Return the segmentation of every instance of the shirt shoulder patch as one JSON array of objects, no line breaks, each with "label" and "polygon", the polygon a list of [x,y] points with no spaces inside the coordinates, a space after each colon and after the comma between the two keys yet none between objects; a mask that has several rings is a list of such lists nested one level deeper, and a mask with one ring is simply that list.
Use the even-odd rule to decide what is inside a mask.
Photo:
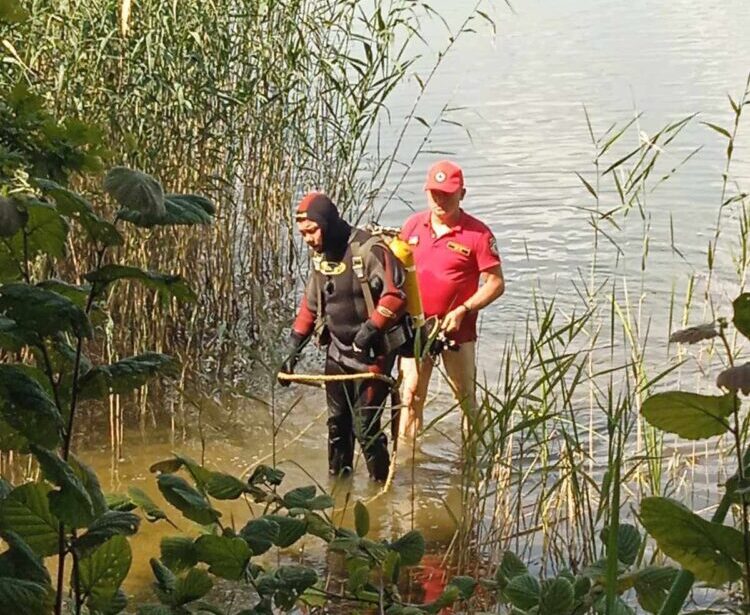
[{"label": "shirt shoulder patch", "polygon": [[489,249],[490,253],[494,256],[499,256],[499,255],[496,238],[495,239],[494,235],[490,234],[489,237]]}]

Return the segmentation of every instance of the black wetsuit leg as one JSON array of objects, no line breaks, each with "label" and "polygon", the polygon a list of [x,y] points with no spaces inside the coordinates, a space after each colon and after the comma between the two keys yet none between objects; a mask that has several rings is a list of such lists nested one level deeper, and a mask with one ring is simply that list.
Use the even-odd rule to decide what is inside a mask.
[{"label": "black wetsuit leg", "polygon": [[[381,426],[381,419],[390,390],[389,385],[382,380],[370,380],[326,383],[328,410],[328,440],[329,472],[334,476],[351,470],[353,463],[354,441],[355,435],[363,451],[370,476],[373,480],[384,481],[388,475],[390,460],[387,447],[387,437]],[[358,373],[353,370],[328,357],[325,370],[326,375]]]},{"label": "black wetsuit leg", "polygon": [[[328,410],[328,453],[329,473],[336,476],[352,472],[353,467],[354,445],[354,437],[351,407],[354,401],[351,390],[351,384],[347,382],[326,382],[325,386]],[[326,357],[325,375],[336,375],[349,373],[345,368],[329,357]]]}]

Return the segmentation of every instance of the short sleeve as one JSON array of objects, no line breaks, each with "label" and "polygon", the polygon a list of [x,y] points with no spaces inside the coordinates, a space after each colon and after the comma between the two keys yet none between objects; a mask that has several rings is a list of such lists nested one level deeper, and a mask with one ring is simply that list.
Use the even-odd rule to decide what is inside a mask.
[{"label": "short sleeve", "polygon": [[497,246],[497,242],[493,233],[486,227],[479,233],[476,248],[477,267],[480,272],[486,271],[495,267],[501,264],[501,260]]}]

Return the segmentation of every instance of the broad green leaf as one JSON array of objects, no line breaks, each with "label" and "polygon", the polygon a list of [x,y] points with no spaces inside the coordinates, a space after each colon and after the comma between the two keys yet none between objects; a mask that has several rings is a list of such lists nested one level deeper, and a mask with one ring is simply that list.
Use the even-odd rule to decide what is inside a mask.
[{"label": "broad green leaf", "polygon": [[275,575],[278,582],[278,588],[274,598],[277,605],[281,608],[291,609],[296,601],[308,588],[313,586],[318,580],[318,576],[315,570],[306,566],[294,565],[283,565],[276,570]]},{"label": "broad green leaf", "polygon": [[150,466],[149,471],[153,473],[159,472],[164,473],[174,473],[184,467],[192,477],[199,490],[205,491],[205,486],[211,477],[212,472],[185,455],[175,454],[173,458],[168,459],[155,463]]},{"label": "broad green leaf", "polygon": [[[617,534],[617,559],[624,564],[631,565],[634,563],[641,545],[641,536],[637,529],[632,524],[619,524]],[[605,526],[600,535],[602,542],[606,545],[609,528]]]},{"label": "broad green leaf", "polygon": [[466,576],[457,576],[452,578],[449,584],[458,587],[460,591],[460,598],[465,600],[470,598],[473,595],[478,583],[474,578]]},{"label": "broad green leaf", "polygon": [[242,538],[225,536],[205,535],[198,538],[195,543],[198,559],[208,564],[211,573],[229,580],[238,580],[242,578],[250,558],[251,551],[247,543]]},{"label": "broad green leaf", "polygon": [[156,580],[155,585],[157,593],[161,592],[165,594],[171,595],[174,591],[177,581],[177,576],[159,560],[155,558],[151,558],[149,562]]},{"label": "broad green leaf", "polygon": [[99,366],[92,369],[80,379],[80,399],[104,398],[108,395],[127,393],[143,386],[152,378],[158,375],[173,377],[178,375],[179,369],[175,360],[168,355],[152,352],[130,357],[109,365]]},{"label": "broad green leaf", "polygon": [[333,499],[327,494],[316,495],[316,487],[313,485],[293,489],[284,495],[283,500],[284,504],[288,509],[301,508],[309,510],[321,510],[332,507],[334,503]]},{"label": "broad green leaf", "polygon": [[354,511],[356,532],[361,538],[367,535],[369,531],[370,525],[369,513],[366,507],[359,499],[355,504]]},{"label": "broad green leaf", "polygon": [[183,576],[178,577],[175,582],[173,591],[160,595],[162,601],[174,607],[178,607],[198,600],[206,595],[213,588],[213,583],[208,575],[206,571],[196,568],[192,568]]},{"label": "broad green leaf", "polygon": [[448,584],[445,588],[440,596],[432,603],[427,606],[426,610],[430,613],[440,613],[442,609],[452,606],[455,602],[461,598],[461,591],[459,587]]},{"label": "broad green leaf", "polygon": [[355,558],[347,561],[347,581],[346,588],[349,593],[356,594],[369,580],[371,571],[370,566],[368,561],[360,558]]},{"label": "broad green leaf", "polygon": [[66,257],[66,245],[69,228],[68,224],[55,207],[34,199],[24,199],[23,204],[28,217],[25,227],[26,245],[24,249],[23,233],[16,233],[4,246],[5,250],[9,249],[10,256],[19,262],[23,262],[25,252],[32,258],[40,254],[45,254],[58,259]]},{"label": "broad green leaf", "polygon": [[240,532],[240,536],[247,542],[254,555],[259,555],[265,553],[275,544],[279,537],[280,527],[278,523],[265,517],[262,517],[248,522]]},{"label": "broad green leaf", "polygon": [[265,518],[277,524],[279,528],[279,532],[274,542],[278,546],[284,548],[291,546],[305,534],[306,530],[306,523],[302,520],[286,516],[276,515],[266,515]]},{"label": "broad green leaf", "polygon": [[18,206],[15,201],[11,198],[4,197],[0,195],[0,237],[12,237],[27,223],[28,215],[25,208]]},{"label": "broad green leaf", "polygon": [[49,510],[48,495],[50,488],[42,483],[27,483],[12,490],[8,497],[3,500],[0,506],[0,517],[2,529],[15,531],[29,546],[34,552],[43,557],[58,554],[58,529],[59,523]]},{"label": "broad green leaf", "polygon": [[679,391],[668,392],[658,393],[646,399],[643,403],[641,412],[645,419],[653,426],[668,432],[677,434],[685,438],[695,440],[702,439],[725,433],[728,428],[728,424],[724,419],[730,415],[739,404],[734,393],[721,396],[709,396]]},{"label": "broad green leaf", "polygon": [[167,516],[151,499],[146,493],[139,488],[135,487],[128,487],[128,493],[133,503],[142,510],[149,522],[154,522],[161,519],[168,520]]},{"label": "broad green leaf", "polygon": [[124,244],[124,240],[114,225],[98,216],[91,205],[86,199],[74,192],[48,179],[37,178],[34,183],[47,195],[53,198],[56,202],[58,211],[69,218],[76,220],[85,231],[90,239],[108,247],[120,246]]},{"label": "broad green leaf", "polygon": [[526,610],[530,609],[539,603],[541,588],[537,578],[527,573],[513,577],[503,591],[504,595],[511,604],[519,609]]},{"label": "broad green leaf", "polygon": [[90,598],[87,603],[89,607],[90,612],[100,615],[116,615],[122,612],[127,606],[127,596],[122,589],[118,589],[114,596],[106,598],[101,597],[95,598]]},{"label": "broad green leaf", "polygon": [[74,473],[79,478],[85,489],[91,499],[94,510],[94,515],[98,517],[106,513],[109,509],[100,485],[99,480],[94,470],[75,456],[71,454],[68,462]]},{"label": "broad green leaf", "polygon": [[13,576],[46,585],[50,585],[50,576],[41,559],[15,531],[1,531],[0,536],[8,545],[8,549],[0,555],[0,576]]},{"label": "broad green leaf", "polygon": [[29,441],[51,449],[60,442],[60,433],[63,428],[63,422],[55,404],[42,386],[33,378],[29,377],[24,369],[19,365],[0,365],[0,414],[6,423]]},{"label": "broad green leaf", "polygon": [[576,600],[580,600],[590,591],[591,587],[591,580],[585,576],[575,577],[574,584],[574,595]]},{"label": "broad green leaf", "polygon": [[205,486],[206,492],[212,497],[221,500],[233,500],[238,498],[247,491],[247,484],[231,475],[219,472],[211,472],[210,476]]},{"label": "broad green leaf", "polygon": [[129,536],[136,533],[141,519],[132,513],[116,511],[107,511],[90,525],[85,533],[73,540],[73,547],[79,555],[84,556],[116,535]]},{"label": "broad green leaf", "polygon": [[103,187],[119,204],[123,209],[136,211],[146,215],[158,218],[164,216],[166,212],[163,188],[157,180],[145,173],[123,167],[113,167],[105,177]]},{"label": "broad green leaf", "polygon": [[69,298],[46,289],[21,283],[11,283],[0,286],[0,313],[12,320],[21,328],[28,332],[33,332],[39,337],[49,337],[61,332],[68,332],[81,337],[92,337],[91,325],[85,312]]},{"label": "broad green leaf", "polygon": [[750,340],[750,293],[742,293],[732,302],[733,310],[733,323],[738,331],[746,338]]},{"label": "broad green leaf", "polygon": [[305,520],[307,524],[306,530],[308,534],[319,537],[326,542],[330,542],[334,539],[335,531],[331,523],[313,511],[307,511],[305,514]]},{"label": "broad green leaf", "polygon": [[163,300],[168,300],[173,297],[180,301],[195,301],[196,296],[186,283],[183,278],[177,275],[171,275],[147,271],[135,267],[115,264],[109,264],[89,273],[85,276],[88,281],[96,285],[97,296],[102,294],[108,285],[118,280],[135,280],[157,291]]},{"label": "broad green leaf", "polygon": [[131,548],[126,538],[121,535],[116,535],[97,548],[88,556],[79,561],[80,582],[82,591],[96,601],[107,600],[115,596],[130,569],[132,558]]},{"label": "broad green leaf", "polygon": [[56,279],[48,279],[38,282],[35,286],[38,288],[56,293],[68,299],[81,309],[85,309],[90,291],[90,286],[80,286]]},{"label": "broad green leaf", "polygon": [[18,352],[26,346],[32,346],[41,342],[35,332],[26,330],[11,319],[0,316],[0,348],[13,352]]},{"label": "broad green leaf", "polygon": [[282,470],[261,464],[256,467],[248,480],[249,484],[254,485],[265,484],[269,486],[276,486],[280,485],[285,474]]},{"label": "broad green leaf", "polygon": [[423,535],[416,530],[412,530],[394,542],[390,544],[390,548],[399,553],[401,558],[401,564],[404,566],[413,566],[418,564],[424,555],[425,551],[425,543]]},{"label": "broad green leaf", "polygon": [[637,596],[638,602],[643,609],[651,613],[657,613],[661,607],[679,571],[675,568],[671,567],[648,566],[636,572],[634,585]]},{"label": "broad green leaf", "polygon": [[739,579],[741,575],[741,569],[735,560],[742,561],[742,534],[734,528],[707,521],[692,512],[676,501],[667,498],[655,497],[647,497],[641,501],[641,520],[646,530],[656,541],[662,551],[703,581],[716,586]]},{"label": "broad green leaf", "polygon": [[126,209],[118,213],[119,217],[138,226],[148,228],[157,225],[207,225],[212,223],[215,209],[210,200],[197,195],[166,194],[165,199],[165,212],[163,216],[153,216],[142,212]]},{"label": "broad green leaf", "polygon": [[184,536],[173,536],[162,538],[160,547],[161,555],[161,561],[171,570],[176,573],[194,567],[198,562],[198,556],[196,546],[192,539]]},{"label": "broad green leaf", "polygon": [[542,582],[539,600],[539,615],[555,615],[568,613],[572,610],[575,601],[573,585],[566,578],[558,577],[553,579],[549,579]]},{"label": "broad green leaf", "polygon": [[50,612],[49,597],[51,593],[51,588],[39,583],[17,578],[0,576],[0,602],[7,613],[13,613],[27,615],[46,615]]},{"label": "broad green leaf", "polygon": [[212,508],[204,496],[192,487],[182,478],[173,474],[160,474],[157,478],[157,483],[160,491],[167,501],[181,511],[186,518],[202,525],[214,523],[221,516],[220,512]]},{"label": "broad green leaf", "polygon": [[104,495],[105,501],[109,510],[114,510],[124,512],[129,512],[137,508],[137,506],[129,496],[119,493],[105,493]]},{"label": "broad green leaf", "polygon": [[48,495],[51,513],[58,519],[70,527],[79,528],[88,526],[95,518],[93,505],[90,497],[83,484],[69,464],[59,457],[57,453],[45,449],[32,444],[31,449],[41,468],[45,479],[57,486],[60,489],[51,491]]},{"label": "broad green leaf", "polygon": [[527,573],[528,569],[521,559],[515,554],[515,553],[506,550],[503,554],[503,557],[495,575],[497,581],[504,587],[510,579]]}]

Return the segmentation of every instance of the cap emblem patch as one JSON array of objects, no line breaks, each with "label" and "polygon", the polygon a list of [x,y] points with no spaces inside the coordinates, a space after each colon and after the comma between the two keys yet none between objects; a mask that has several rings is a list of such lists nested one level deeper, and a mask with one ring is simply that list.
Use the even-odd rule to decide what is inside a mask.
[{"label": "cap emblem patch", "polygon": [[436,182],[441,183],[445,181],[447,177],[445,172],[443,171],[439,171],[435,174],[434,178]]}]

